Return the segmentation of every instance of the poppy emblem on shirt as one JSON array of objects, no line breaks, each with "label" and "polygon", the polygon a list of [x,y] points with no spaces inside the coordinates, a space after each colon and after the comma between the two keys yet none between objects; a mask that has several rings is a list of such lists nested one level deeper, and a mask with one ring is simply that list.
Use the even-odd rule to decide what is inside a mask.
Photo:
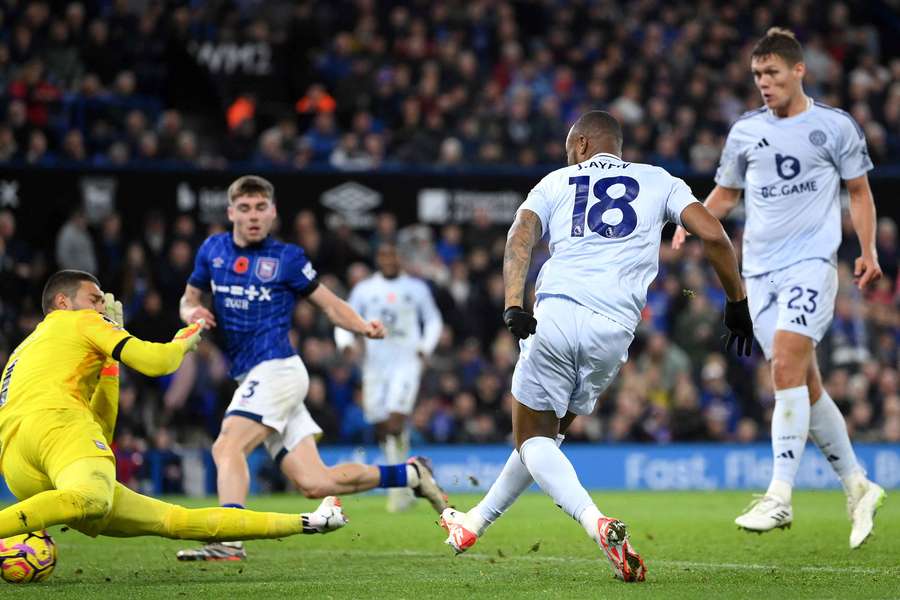
[{"label": "poppy emblem on shirt", "polygon": [[255,275],[263,282],[267,282],[273,280],[277,274],[279,263],[279,259],[264,257],[257,259],[255,270]]},{"label": "poppy emblem on shirt", "polygon": [[233,271],[238,274],[244,274],[248,271],[249,267],[249,259],[244,256],[240,256],[233,262]]},{"label": "poppy emblem on shirt", "polygon": [[389,292],[387,296],[387,302],[392,304],[396,302],[397,298],[395,293],[393,292]]}]

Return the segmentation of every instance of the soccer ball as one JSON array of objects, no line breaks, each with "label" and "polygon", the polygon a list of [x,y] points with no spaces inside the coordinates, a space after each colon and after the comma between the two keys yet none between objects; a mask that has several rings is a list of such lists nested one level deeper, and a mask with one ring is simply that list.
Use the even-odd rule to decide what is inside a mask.
[{"label": "soccer ball", "polygon": [[26,583],[45,581],[53,571],[57,561],[57,546],[46,530],[42,531],[18,535],[0,540],[0,578],[9,583]]}]

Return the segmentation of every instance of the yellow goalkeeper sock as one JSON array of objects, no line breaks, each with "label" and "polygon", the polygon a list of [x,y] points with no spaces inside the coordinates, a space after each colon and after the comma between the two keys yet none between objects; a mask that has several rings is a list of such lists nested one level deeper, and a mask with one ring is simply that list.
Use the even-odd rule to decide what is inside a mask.
[{"label": "yellow goalkeeper sock", "polygon": [[103,529],[95,533],[108,536],[123,537],[154,535],[175,539],[185,539],[203,541],[225,541],[283,537],[304,532],[305,515],[258,512],[232,508],[215,508],[189,509],[138,494],[122,485],[117,483],[112,511]]}]

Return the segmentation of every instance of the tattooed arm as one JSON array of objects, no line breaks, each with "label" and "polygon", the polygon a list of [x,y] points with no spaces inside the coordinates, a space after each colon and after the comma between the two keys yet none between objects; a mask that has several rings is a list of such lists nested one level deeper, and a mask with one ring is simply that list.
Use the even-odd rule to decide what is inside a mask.
[{"label": "tattooed arm", "polygon": [[527,209],[522,209],[517,212],[515,220],[509,231],[504,254],[503,273],[505,289],[505,307],[524,307],[524,291],[526,278],[530,264],[532,249],[542,236],[542,227],[540,219],[536,213]]}]

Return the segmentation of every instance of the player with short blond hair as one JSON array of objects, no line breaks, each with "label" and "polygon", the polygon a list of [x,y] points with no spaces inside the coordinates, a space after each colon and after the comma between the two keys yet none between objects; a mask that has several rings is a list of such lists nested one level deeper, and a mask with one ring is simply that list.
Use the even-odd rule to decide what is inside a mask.
[{"label": "player with short blond hair", "polygon": [[[277,215],[273,184],[260,177],[249,175],[237,179],[229,188],[227,214],[233,230],[209,237],[198,250],[194,267],[181,300],[180,317],[188,324],[203,319],[207,327],[220,326],[231,365],[230,374],[239,384],[227,409],[220,432],[211,450],[216,464],[219,501],[224,506],[242,510],[250,488],[247,455],[262,443],[286,477],[307,497],[314,498],[365,491],[375,488],[409,488],[418,496],[427,498],[438,512],[447,506],[446,496],[433,478],[430,461],[417,456],[404,463],[385,465],[341,464],[328,468],[320,458],[315,438],[322,432],[304,405],[310,376],[288,337],[296,300],[304,298],[320,308],[334,325],[370,339],[383,339],[386,330],[379,319],[366,320],[318,280],[316,270],[301,247],[279,241],[270,236]],[[241,560],[247,556],[242,543],[213,544],[177,553],[180,560]],[[214,311],[207,309],[202,302],[204,291],[211,292]]]}]

